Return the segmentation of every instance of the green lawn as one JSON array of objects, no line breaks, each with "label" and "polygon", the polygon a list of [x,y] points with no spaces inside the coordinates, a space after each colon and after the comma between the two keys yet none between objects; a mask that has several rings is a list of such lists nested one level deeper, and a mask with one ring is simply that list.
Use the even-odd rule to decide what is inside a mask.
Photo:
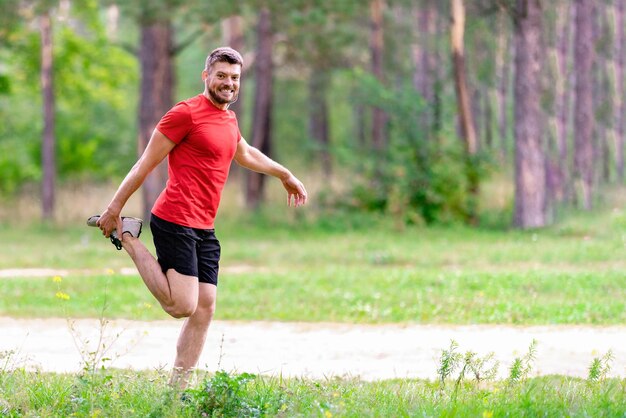
[{"label": "green lawn", "polygon": [[490,417],[519,416],[622,417],[626,412],[626,380],[610,379],[597,381],[551,376],[518,381],[478,382],[471,380],[450,381],[444,387],[441,383],[407,379],[376,382],[334,379],[319,381],[254,376],[246,374],[236,375],[220,372],[204,378],[186,394],[186,401],[181,401],[181,395],[167,386],[167,378],[163,373],[149,372],[132,373],[112,370],[84,376],[27,373],[22,370],[5,372],[0,370],[0,416],[83,417],[105,416],[116,417],[199,417],[203,416],[230,417],[408,417]]},{"label": "green lawn", "polygon": [[[223,250],[218,319],[302,321],[335,321],[364,323],[513,324],[624,324],[626,320],[626,246],[626,216],[621,210],[609,209],[568,218],[551,228],[527,232],[459,227],[408,228],[401,232],[377,218],[329,219],[315,223],[296,221],[297,215],[279,223],[272,217],[229,219],[217,227]],[[190,389],[185,402],[167,384],[167,372],[140,372],[103,369],[74,375],[28,372],[11,362],[11,353],[0,352],[0,416],[79,416],[177,417],[218,416],[408,417],[413,416],[497,417],[502,416],[626,416],[626,379],[606,379],[607,368],[599,368],[586,379],[555,376],[476,381],[462,366],[447,375],[445,382],[406,379],[376,382],[336,379],[318,381],[221,373],[201,373],[199,382]],[[134,319],[164,319],[164,315],[137,275],[123,275],[122,269],[132,266],[126,254],[115,250],[95,229],[79,226],[17,225],[0,224],[0,268],[45,268],[66,270],[59,276],[0,278],[0,315],[19,317],[97,317],[101,315]],[[143,239],[151,249],[149,230]]]},{"label": "green lawn", "polygon": [[[302,321],[329,321],[371,323],[440,323],[459,324],[482,323],[515,324],[622,324],[626,322],[626,253],[624,228],[626,217],[622,211],[607,210],[568,219],[554,227],[535,231],[482,230],[463,227],[408,228],[401,232],[374,218],[369,227],[339,229],[297,222],[274,223],[251,219],[217,225],[223,249],[220,295],[217,317],[223,319]],[[120,269],[133,266],[124,251],[118,251],[94,229],[80,225],[59,227],[41,225],[14,227],[4,224],[0,229],[5,244],[0,252],[0,268],[51,268],[67,270],[58,284],[51,277],[7,277],[0,279],[0,314],[18,317],[63,316],[81,317],[98,316],[106,300],[106,316],[136,319],[157,319],[166,318],[152,298],[137,275],[123,276]],[[143,240],[152,249],[150,233],[147,229]],[[70,296],[69,301],[56,297],[58,290]]]}]

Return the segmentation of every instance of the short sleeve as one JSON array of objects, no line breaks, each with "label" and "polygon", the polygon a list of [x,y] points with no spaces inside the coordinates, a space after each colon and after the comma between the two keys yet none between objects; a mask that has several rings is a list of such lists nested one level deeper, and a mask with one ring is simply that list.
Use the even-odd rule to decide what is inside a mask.
[{"label": "short sleeve", "polygon": [[230,110],[227,111],[229,111],[231,116],[235,121],[235,123],[237,127],[237,132],[238,136],[237,138],[237,142],[242,141],[240,140],[244,138],[243,137],[239,129],[237,116],[236,115],[234,111]]},{"label": "short sleeve", "polygon": [[162,117],[157,126],[156,129],[163,134],[169,139],[177,144],[181,142],[184,137],[188,134],[191,129],[192,125],[191,115],[189,107],[183,102],[176,105],[171,109]]}]

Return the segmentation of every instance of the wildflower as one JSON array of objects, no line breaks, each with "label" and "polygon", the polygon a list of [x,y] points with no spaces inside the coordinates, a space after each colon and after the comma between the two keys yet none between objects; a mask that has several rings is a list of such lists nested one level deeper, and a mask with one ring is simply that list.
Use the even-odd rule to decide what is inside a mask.
[{"label": "wildflower", "polygon": [[484,411],[482,415],[483,418],[493,418],[493,411]]},{"label": "wildflower", "polygon": [[70,296],[68,294],[61,291],[57,291],[59,292],[56,292],[55,296],[60,299],[65,300],[69,300],[70,298]]},{"label": "wildflower", "polygon": [[58,283],[62,282],[62,277],[58,275],[56,275],[52,278],[53,282]]},{"label": "wildflower", "polygon": [[328,410],[326,410],[324,415],[325,415],[326,418],[330,418],[332,417],[332,413]]},{"label": "wildflower", "polygon": [[152,308],[152,305],[150,303],[144,302],[143,306],[145,307],[143,308],[150,309]]},{"label": "wildflower", "polygon": [[116,272],[113,269],[109,268],[107,268],[105,272],[107,273],[105,274],[112,275]]}]

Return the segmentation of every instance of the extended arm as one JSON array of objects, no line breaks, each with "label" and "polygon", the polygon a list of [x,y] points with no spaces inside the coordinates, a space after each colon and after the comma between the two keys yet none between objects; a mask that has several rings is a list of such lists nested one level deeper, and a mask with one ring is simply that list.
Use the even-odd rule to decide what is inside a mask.
[{"label": "extended arm", "polygon": [[256,148],[251,146],[242,137],[238,144],[236,153],[234,158],[237,163],[242,166],[253,171],[273,176],[280,179],[288,194],[288,205],[300,206],[305,204],[307,199],[307,194],[303,184],[286,168],[268,157]]},{"label": "extended arm", "polygon": [[105,211],[101,216],[98,224],[104,235],[108,237],[113,230],[117,229],[119,237],[122,237],[122,222],[120,216],[123,207],[131,196],[143,183],[148,174],[166,157],[176,144],[160,132],[155,129],[147,146],[142,155],[131,169],[122,182],[110,203]]}]

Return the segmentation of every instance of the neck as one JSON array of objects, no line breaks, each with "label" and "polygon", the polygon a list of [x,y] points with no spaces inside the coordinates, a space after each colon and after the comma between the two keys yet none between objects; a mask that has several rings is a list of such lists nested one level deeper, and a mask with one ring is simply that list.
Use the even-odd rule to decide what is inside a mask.
[{"label": "neck", "polygon": [[223,110],[227,110],[229,106],[229,103],[217,103],[208,92],[206,89],[205,89],[203,93],[202,93],[213,105],[219,109]]}]

